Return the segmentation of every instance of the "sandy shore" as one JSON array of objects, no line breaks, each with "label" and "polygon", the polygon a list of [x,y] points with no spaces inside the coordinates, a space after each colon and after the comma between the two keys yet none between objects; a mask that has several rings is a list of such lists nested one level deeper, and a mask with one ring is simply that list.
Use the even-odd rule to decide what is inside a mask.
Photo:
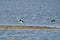
[{"label": "sandy shore", "polygon": [[0,29],[60,29],[60,28],[52,27],[40,26],[0,26]]}]

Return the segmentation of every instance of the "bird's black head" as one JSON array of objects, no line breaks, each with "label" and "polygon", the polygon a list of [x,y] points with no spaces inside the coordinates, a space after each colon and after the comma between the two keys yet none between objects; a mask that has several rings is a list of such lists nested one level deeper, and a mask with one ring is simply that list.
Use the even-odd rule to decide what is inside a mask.
[{"label": "bird's black head", "polygon": [[23,21],[21,19],[18,21]]}]

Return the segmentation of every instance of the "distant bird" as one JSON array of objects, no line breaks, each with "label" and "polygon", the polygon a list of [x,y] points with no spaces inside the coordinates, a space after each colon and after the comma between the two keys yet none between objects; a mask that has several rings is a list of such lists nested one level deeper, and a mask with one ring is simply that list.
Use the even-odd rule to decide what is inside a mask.
[{"label": "distant bird", "polygon": [[51,23],[55,24],[56,20],[54,19],[50,21],[52,22]]},{"label": "distant bird", "polygon": [[24,22],[21,18],[19,21],[20,24],[24,23]]}]

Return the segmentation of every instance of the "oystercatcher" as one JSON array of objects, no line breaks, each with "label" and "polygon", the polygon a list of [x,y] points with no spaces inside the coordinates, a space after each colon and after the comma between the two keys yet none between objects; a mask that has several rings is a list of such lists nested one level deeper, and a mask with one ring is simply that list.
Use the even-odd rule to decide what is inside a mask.
[{"label": "oystercatcher", "polygon": [[20,24],[24,23],[24,22],[21,18],[19,21]]},{"label": "oystercatcher", "polygon": [[55,24],[56,20],[54,19],[50,21],[52,22],[51,23]]}]

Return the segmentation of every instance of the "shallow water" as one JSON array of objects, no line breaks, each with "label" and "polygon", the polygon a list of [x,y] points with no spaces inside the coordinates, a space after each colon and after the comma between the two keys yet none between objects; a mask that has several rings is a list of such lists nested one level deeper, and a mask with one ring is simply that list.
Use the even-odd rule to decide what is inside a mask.
[{"label": "shallow water", "polygon": [[[20,25],[33,26],[60,26],[60,0],[0,0],[0,25],[19,25],[22,26]],[[19,19],[23,19],[24,20],[24,24],[19,24]],[[51,20],[54,19],[56,20],[56,23],[54,24],[51,23]]]},{"label": "shallow water", "polygon": [[0,30],[0,40],[60,40],[60,30],[42,30],[38,29],[40,30],[36,29],[20,29],[18,30]]}]

